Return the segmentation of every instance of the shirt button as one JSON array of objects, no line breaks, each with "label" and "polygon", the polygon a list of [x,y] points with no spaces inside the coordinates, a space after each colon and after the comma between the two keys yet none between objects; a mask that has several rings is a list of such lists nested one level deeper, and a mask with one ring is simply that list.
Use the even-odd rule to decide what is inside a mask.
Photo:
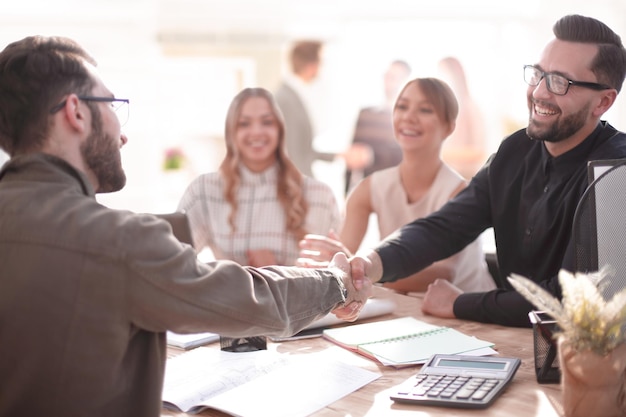
[{"label": "shirt button", "polygon": [[549,189],[549,186],[545,186],[543,190],[544,193],[547,193]]},{"label": "shirt button", "polygon": [[530,236],[532,234],[532,230],[531,228],[527,228],[525,232],[526,236]]}]

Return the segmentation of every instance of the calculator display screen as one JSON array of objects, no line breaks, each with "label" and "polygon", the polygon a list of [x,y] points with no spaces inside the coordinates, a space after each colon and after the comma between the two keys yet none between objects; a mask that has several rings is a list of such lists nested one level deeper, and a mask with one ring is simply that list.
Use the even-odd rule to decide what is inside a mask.
[{"label": "calculator display screen", "polygon": [[505,362],[474,361],[466,360],[452,360],[442,359],[437,362],[437,366],[453,367],[460,368],[488,369],[499,370],[505,370],[506,366]]}]

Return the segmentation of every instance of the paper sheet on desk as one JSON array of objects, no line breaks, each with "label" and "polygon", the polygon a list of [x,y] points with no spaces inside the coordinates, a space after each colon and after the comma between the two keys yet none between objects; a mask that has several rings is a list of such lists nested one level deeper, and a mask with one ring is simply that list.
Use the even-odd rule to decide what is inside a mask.
[{"label": "paper sheet on desk", "polygon": [[[358,320],[375,317],[393,312],[396,306],[394,302],[388,299],[380,298],[369,298],[359,314]],[[326,327],[337,324],[345,324],[347,321],[337,318],[334,314],[330,313],[325,316],[317,320],[304,328],[309,329],[321,327]]]},{"label": "paper sheet on desk", "polygon": [[[336,324],[346,324],[346,321],[337,318],[334,314],[330,313],[325,316],[313,322],[307,326],[300,332],[290,337],[270,337],[270,340],[277,342],[293,340],[310,337],[321,337],[323,329]],[[363,307],[356,322],[365,319],[392,313],[396,309],[396,305],[392,300],[381,298],[370,298]],[[315,329],[320,331],[308,333],[306,332]]]},{"label": "paper sheet on desk", "polygon": [[213,408],[235,416],[250,417],[292,417],[307,416],[378,378],[379,374],[335,360],[325,352],[291,356],[269,351],[261,351],[242,353],[225,352],[201,347],[167,361],[163,395],[164,406],[171,409],[174,403],[179,410],[195,414],[205,408]]},{"label": "paper sheet on desk", "polygon": [[167,330],[166,335],[167,344],[172,346],[187,350],[206,344],[214,342],[219,340],[219,335],[214,333],[206,332],[207,333],[184,334],[178,334]]},{"label": "paper sheet on desk", "polygon": [[[401,368],[423,364],[427,362],[427,360],[414,362],[405,364],[399,364],[395,362],[391,362],[385,358],[375,355],[373,356],[382,364],[386,366],[391,366],[397,368]],[[492,348],[488,347],[484,347],[486,348],[481,348],[464,352],[461,354],[467,356],[486,356],[497,355],[498,352]]]}]

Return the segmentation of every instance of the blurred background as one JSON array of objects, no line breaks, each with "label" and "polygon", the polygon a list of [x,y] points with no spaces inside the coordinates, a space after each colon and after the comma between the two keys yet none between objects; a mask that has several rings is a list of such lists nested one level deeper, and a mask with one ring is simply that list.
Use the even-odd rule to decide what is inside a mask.
[{"label": "blurred background", "polygon": [[[495,150],[502,137],[527,124],[526,86],[522,78],[522,65],[536,62],[545,43],[552,37],[552,25],[560,16],[576,13],[600,18],[626,40],[626,2],[622,0],[528,0],[521,2],[494,0],[379,0],[57,0],[26,0],[5,2],[0,6],[0,46],[33,34],[68,36],[78,41],[96,58],[104,81],[117,97],[131,99],[130,118],[124,129],[130,141],[122,151],[128,182],[125,190],[97,198],[107,206],[143,212],[173,212],[187,184],[200,173],[216,170],[224,152],[223,127],[227,106],[238,91],[247,86],[261,86],[274,91],[287,69],[286,53],[295,40],[310,39],[324,41],[323,61],[311,109],[317,134],[315,144],[320,151],[343,152],[350,144],[359,108],[382,102],[382,74],[391,60],[402,59],[411,64],[413,76],[438,76],[437,63],[442,57],[455,56],[464,66],[470,91],[485,117],[489,150]],[[320,162],[314,167],[316,176],[329,183],[343,201],[343,162],[339,159],[331,163]],[[620,130],[626,130],[626,103],[623,96],[604,118]],[[179,154],[181,164],[166,169],[166,159]]]}]

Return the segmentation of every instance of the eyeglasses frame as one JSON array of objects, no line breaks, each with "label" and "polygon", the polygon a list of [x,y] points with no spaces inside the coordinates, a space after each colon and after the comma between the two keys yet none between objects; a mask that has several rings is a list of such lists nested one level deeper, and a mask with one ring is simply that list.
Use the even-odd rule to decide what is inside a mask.
[{"label": "eyeglasses frame", "polygon": [[[541,74],[541,76],[535,85],[532,84],[526,80],[526,77],[524,77],[525,82],[531,86],[536,87],[540,83],[542,79],[546,79],[546,87],[551,93],[562,96],[566,95],[569,90],[569,86],[578,86],[591,89],[598,91],[609,89],[613,88],[604,84],[589,82],[571,80],[561,74],[553,72],[545,72],[533,65],[524,65],[524,71],[525,73],[527,68],[531,68]],[[551,84],[547,80],[546,75],[555,75],[561,77],[566,80],[568,84],[564,93],[557,93],[551,89]]]},{"label": "eyeglasses frame", "polygon": [[[83,101],[102,102],[108,102],[112,103],[117,101],[123,104],[113,110],[116,112],[124,104],[129,105],[130,101],[129,99],[125,99],[112,97],[90,96],[77,96],[78,99]],[[50,109],[50,114],[53,114],[61,110],[67,103],[67,99],[54,106]],[[126,123],[124,122],[122,125]]]}]

